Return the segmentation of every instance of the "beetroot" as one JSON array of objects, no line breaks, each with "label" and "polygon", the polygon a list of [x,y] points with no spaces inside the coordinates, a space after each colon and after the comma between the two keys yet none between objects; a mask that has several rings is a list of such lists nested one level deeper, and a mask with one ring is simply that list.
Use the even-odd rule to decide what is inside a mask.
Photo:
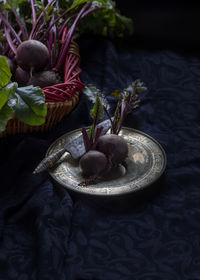
[{"label": "beetroot", "polygon": [[30,79],[29,80],[27,84],[28,85],[38,86],[42,88],[49,86],[55,85],[56,84],[61,83],[61,80],[57,73],[51,70],[47,71],[43,71],[34,73]]},{"label": "beetroot", "polygon": [[30,74],[22,69],[23,68],[17,67],[15,74],[15,80],[21,88],[21,86],[26,86],[30,78]]},{"label": "beetroot", "polygon": [[90,150],[89,152],[85,153],[81,159],[80,158],[79,165],[81,170],[83,174],[83,176],[87,177],[94,176],[94,175],[97,176],[102,174],[105,170],[108,163],[108,161],[105,155],[102,153],[98,151],[94,150]]},{"label": "beetroot", "polygon": [[18,46],[16,55],[16,59],[17,63],[23,70],[28,71],[38,71],[43,70],[48,63],[49,61],[49,52],[47,48],[44,44],[39,41],[35,40],[26,40],[28,41],[24,41]]},{"label": "beetroot", "polygon": [[118,135],[112,134],[105,134],[107,135],[100,136],[97,142],[96,149],[101,152],[105,154],[112,163],[114,165],[116,165],[123,162],[126,158],[128,154],[128,147],[127,143],[124,138]]}]

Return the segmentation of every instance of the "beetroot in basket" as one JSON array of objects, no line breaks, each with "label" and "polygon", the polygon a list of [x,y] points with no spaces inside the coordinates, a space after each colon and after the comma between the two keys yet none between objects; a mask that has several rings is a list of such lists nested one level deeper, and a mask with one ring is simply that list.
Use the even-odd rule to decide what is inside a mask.
[{"label": "beetroot in basket", "polygon": [[[79,52],[77,44],[73,40],[73,35],[80,19],[102,7],[91,7],[91,1],[84,4],[78,9],[78,4],[58,15],[55,7],[58,3],[52,0],[44,7],[40,10],[36,9],[34,0],[31,0],[31,4],[32,18],[29,24],[24,23],[9,2],[10,8],[8,10],[6,4],[0,15],[0,28],[4,30],[4,39],[1,44],[0,69],[0,75],[1,79],[0,86],[0,133],[6,129],[9,120],[9,126],[16,131],[24,131],[24,124],[31,126],[40,126],[46,123],[52,124],[52,117],[51,122],[47,119],[48,111],[54,108],[48,104],[62,103],[72,101],[70,105],[72,109],[77,101],[77,96],[73,98],[84,86],[79,77],[81,70],[79,67]],[[10,23],[11,15],[14,15],[17,24]],[[69,112],[69,103],[65,109]],[[66,106],[58,105],[62,109]],[[59,108],[56,104],[55,111]]]},{"label": "beetroot in basket", "polygon": [[[98,34],[109,34],[114,33],[121,38],[123,33],[131,33],[132,27],[132,21],[120,15],[120,13],[115,7],[114,1],[106,0],[101,0],[93,1],[89,0],[59,1],[54,0],[44,1],[27,0],[21,1],[5,1],[0,1],[0,38],[0,75],[1,79],[0,86],[0,133],[6,129],[9,121],[9,129],[19,132],[24,131],[24,124],[31,126],[39,126],[53,122],[48,117],[48,113],[53,104],[59,103],[61,108],[64,108],[62,102],[67,102],[67,113],[70,105],[72,109],[77,101],[77,95],[82,89],[84,85],[79,78],[81,71],[79,67],[79,52],[77,44],[73,41],[78,26],[79,34],[89,31]],[[58,110],[57,104],[54,109]],[[80,29],[81,22],[84,22]],[[101,12],[96,13],[97,9]],[[93,18],[90,16],[96,14]],[[51,113],[56,114],[53,110]],[[14,118],[11,125],[10,122]]]}]

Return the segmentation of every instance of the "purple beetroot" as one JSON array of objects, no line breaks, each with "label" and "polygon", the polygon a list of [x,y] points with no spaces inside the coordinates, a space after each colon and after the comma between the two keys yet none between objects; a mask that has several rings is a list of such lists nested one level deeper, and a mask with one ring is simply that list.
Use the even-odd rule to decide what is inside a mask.
[{"label": "purple beetroot", "polygon": [[124,162],[124,161],[128,155],[128,146],[126,140],[122,137],[118,135],[112,134],[105,134],[107,135],[100,136],[97,142],[96,149],[101,152],[105,154],[110,161],[111,161],[113,165],[116,165],[121,163]]},{"label": "purple beetroot", "polygon": [[35,40],[26,40],[28,41],[24,41],[18,46],[16,55],[16,59],[17,63],[23,70],[32,72],[35,71],[40,71],[44,69],[47,65],[49,61],[49,53],[48,49],[42,42]]}]

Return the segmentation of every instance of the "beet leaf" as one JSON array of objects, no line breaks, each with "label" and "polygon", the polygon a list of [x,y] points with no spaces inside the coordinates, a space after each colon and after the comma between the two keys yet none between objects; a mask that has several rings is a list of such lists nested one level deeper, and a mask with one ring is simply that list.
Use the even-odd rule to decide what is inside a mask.
[{"label": "beet leaf", "polygon": [[84,89],[83,90],[84,93],[91,102],[94,103],[96,99],[96,96],[98,96],[104,110],[111,123],[111,133],[114,134],[119,134],[120,131],[122,127],[124,121],[128,114],[130,113],[139,106],[140,102],[140,93],[146,90],[147,90],[145,84],[138,79],[139,80],[136,80],[130,85],[125,89],[123,91],[117,90],[113,91],[110,95],[116,97],[118,100],[114,113],[114,115],[112,118],[110,111],[110,107],[108,102],[104,94],[98,89],[93,85],[91,84],[86,85]]},{"label": "beet leaf", "polygon": [[84,93],[87,97],[90,102],[95,103],[97,94],[99,98],[105,112],[108,117],[111,121],[112,122],[111,118],[110,109],[110,105],[104,94],[102,93],[100,89],[98,89],[95,85],[91,84],[88,84],[84,87],[83,91]]},{"label": "beet leaf", "polygon": [[22,31],[24,41],[25,40],[28,38],[28,35],[26,27],[24,23],[21,19],[19,15],[18,15],[16,10],[15,9],[12,5],[10,1],[7,1],[9,4],[14,15],[16,19],[16,23],[17,22],[19,26],[21,31]]},{"label": "beet leaf", "polygon": [[99,97],[97,94],[96,100],[94,104],[94,106],[91,111],[90,114],[90,115],[92,118],[93,119],[93,123],[91,127],[90,126],[89,136],[90,140],[93,140],[94,139],[95,129],[97,124],[104,116],[103,106],[102,105]]},{"label": "beet leaf", "polygon": [[6,58],[0,55],[0,133],[4,131],[6,128],[7,123],[13,116],[15,114],[19,120],[27,124],[32,125],[40,125],[44,123],[47,112],[47,109],[45,101],[45,97],[43,91],[38,87],[29,86],[25,87],[18,88],[17,83],[11,81],[11,74],[9,66]]},{"label": "beet leaf", "polygon": [[93,121],[92,125],[89,127],[89,131],[88,134],[85,128],[82,129],[82,131],[84,144],[85,146],[85,150],[88,151],[91,149],[94,149],[96,145],[96,143],[101,134],[103,127],[100,127],[96,128],[96,127],[98,123],[104,116],[104,112],[103,107],[100,100],[99,96],[97,94],[96,99],[94,105],[90,112],[90,115],[93,120]]},{"label": "beet leaf", "polygon": [[140,102],[140,93],[147,90],[145,84],[138,79],[137,79],[130,85],[127,88],[120,92],[121,91],[113,91],[110,95],[117,97],[119,100],[117,104],[116,109],[114,115],[114,127],[112,127],[112,133],[115,134],[119,134],[120,131],[123,124],[124,120],[127,116],[130,113],[139,106]]},{"label": "beet leaf", "polygon": [[12,76],[8,63],[7,59],[3,56],[0,56],[0,88],[3,88],[4,87],[9,83]]},{"label": "beet leaf", "polygon": [[0,111],[8,101],[11,95],[16,91],[17,87],[17,83],[13,82],[14,83],[10,83],[8,84],[4,87],[0,89]]},{"label": "beet leaf", "polygon": [[45,118],[47,111],[44,94],[42,92],[40,87],[35,87],[31,86],[22,87],[17,89],[15,93],[15,97],[16,96],[18,101],[15,107],[15,114],[19,120],[29,125],[41,125],[45,122]]},{"label": "beet leaf", "polygon": [[9,120],[13,118],[13,111],[6,103],[0,111],[0,133],[4,131],[6,129],[7,123]]}]

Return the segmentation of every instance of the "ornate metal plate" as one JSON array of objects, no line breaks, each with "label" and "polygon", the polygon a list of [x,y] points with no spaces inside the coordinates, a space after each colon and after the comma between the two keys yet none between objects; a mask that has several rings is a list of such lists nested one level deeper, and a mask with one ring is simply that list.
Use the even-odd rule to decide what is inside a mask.
[{"label": "ornate metal plate", "polygon": [[[120,195],[144,189],[156,181],[164,172],[166,165],[166,155],[160,144],[154,139],[148,135],[140,131],[134,129],[123,127],[120,134],[122,136],[127,140],[129,151],[125,166],[120,165],[120,166],[112,170],[110,174],[103,178],[100,178],[97,183],[86,186],[81,186],[78,184],[84,180],[81,174],[79,167],[79,162],[71,157],[69,153],[65,153],[54,168],[48,171],[56,182],[70,190],[91,195],[102,196],[107,196]],[[79,129],[63,135],[52,144],[47,151],[47,155],[57,151],[69,141],[81,134],[81,130]]]}]

